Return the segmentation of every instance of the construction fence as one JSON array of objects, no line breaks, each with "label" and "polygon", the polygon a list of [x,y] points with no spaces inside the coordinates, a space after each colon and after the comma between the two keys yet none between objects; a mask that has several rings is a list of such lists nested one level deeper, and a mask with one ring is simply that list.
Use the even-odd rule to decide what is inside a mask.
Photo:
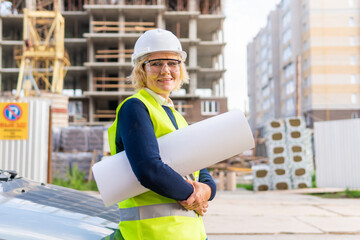
[{"label": "construction fence", "polygon": [[[0,169],[5,170],[14,170],[18,172],[18,176],[29,178],[36,181],[43,182],[48,182],[48,162],[50,151],[50,144],[49,131],[51,122],[50,121],[50,106],[51,102],[46,100],[25,99],[21,101],[6,101],[0,99],[0,104],[4,105],[4,111],[1,111],[2,117],[0,122],[2,132],[7,130],[14,133],[9,135],[5,134],[1,134],[0,145]],[[19,121],[24,117],[24,122],[19,123],[19,126],[26,126],[24,136],[16,136],[20,129],[12,129],[12,125],[18,125],[17,121]],[[25,103],[27,105],[20,105]]]}]

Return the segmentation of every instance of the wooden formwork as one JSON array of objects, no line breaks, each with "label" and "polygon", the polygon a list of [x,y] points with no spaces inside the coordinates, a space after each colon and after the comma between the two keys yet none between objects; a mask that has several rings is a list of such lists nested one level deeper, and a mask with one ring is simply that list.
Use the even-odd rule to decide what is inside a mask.
[{"label": "wooden formwork", "polygon": [[96,52],[95,59],[101,59],[105,61],[105,62],[109,59],[116,59],[120,58],[131,59],[131,56],[133,52],[133,49],[115,50],[117,49],[108,50],[110,49],[105,49],[101,50],[97,50]]},{"label": "wooden formwork", "polygon": [[[127,5],[156,5],[157,3],[157,1],[155,0],[126,0],[123,2]],[[84,4],[89,4],[93,5],[94,4],[99,5],[112,4],[110,5],[118,4],[117,1],[113,0],[84,0]]]},{"label": "wooden formwork", "polygon": [[93,31],[96,33],[99,32],[105,32],[103,33],[110,32],[122,32],[120,31],[129,32],[139,32],[141,33],[146,31],[149,30],[155,29],[155,23],[153,22],[129,22],[109,21],[92,21],[91,23]]},{"label": "wooden formwork", "polygon": [[115,119],[116,115],[116,110],[96,110],[94,115],[93,116],[94,119],[104,118]]},{"label": "wooden formwork", "polygon": [[199,0],[200,13],[201,12],[203,14],[211,14],[218,13],[221,9],[221,1],[219,0]]},{"label": "wooden formwork", "polygon": [[108,77],[102,76],[104,77],[94,77],[93,82],[94,80],[94,89],[97,91],[105,91],[108,89],[116,89],[121,88],[130,89],[134,89],[134,88],[133,84],[127,82],[129,81],[127,78],[123,77]]},{"label": "wooden formwork", "polygon": [[84,10],[83,5],[88,4],[86,0],[65,0],[64,3],[64,9],[67,11],[82,11]]},{"label": "wooden formwork", "polygon": [[165,4],[166,4],[168,10],[171,11],[188,11],[188,0],[166,0]]}]

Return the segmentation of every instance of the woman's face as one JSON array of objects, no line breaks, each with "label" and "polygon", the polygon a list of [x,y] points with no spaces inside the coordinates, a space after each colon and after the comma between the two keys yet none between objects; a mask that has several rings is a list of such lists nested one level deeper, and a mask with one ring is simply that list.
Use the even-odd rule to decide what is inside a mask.
[{"label": "woman's face", "polygon": [[180,57],[174,53],[166,52],[160,52],[149,55],[148,60],[144,64],[144,69],[146,74],[146,78],[145,83],[146,87],[150,89],[156,93],[167,99],[169,96],[170,92],[177,88],[180,83]]}]

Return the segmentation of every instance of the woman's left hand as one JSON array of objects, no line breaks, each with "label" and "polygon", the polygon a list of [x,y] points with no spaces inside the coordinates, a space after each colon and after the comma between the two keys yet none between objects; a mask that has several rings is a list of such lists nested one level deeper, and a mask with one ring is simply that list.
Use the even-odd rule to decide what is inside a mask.
[{"label": "woman's left hand", "polygon": [[206,184],[200,182],[185,180],[188,182],[193,186],[194,190],[194,191],[187,200],[179,201],[179,202],[182,206],[188,210],[192,210],[196,211],[199,215],[203,216],[207,211],[208,205],[208,201],[211,195],[211,187]]}]

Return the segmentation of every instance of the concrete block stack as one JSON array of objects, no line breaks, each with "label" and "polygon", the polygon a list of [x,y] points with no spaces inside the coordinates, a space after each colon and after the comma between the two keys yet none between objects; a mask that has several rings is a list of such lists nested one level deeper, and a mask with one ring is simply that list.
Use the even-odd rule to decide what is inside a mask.
[{"label": "concrete block stack", "polygon": [[60,142],[61,132],[61,128],[59,127],[52,127],[52,152],[58,152],[60,149]]},{"label": "concrete block stack", "polygon": [[[265,130],[266,145],[269,162],[269,175],[270,189],[275,190],[282,190],[286,189],[311,187],[312,184],[311,177],[314,171],[311,137],[311,130],[306,128],[305,122],[302,117],[291,117],[291,118],[272,120],[266,123]],[[254,190],[258,190],[255,187],[259,185],[262,181],[255,172],[253,176],[254,183]]]},{"label": "concrete block stack", "polygon": [[60,141],[60,150],[66,152],[86,152],[96,150],[103,151],[103,137],[104,127],[69,127],[65,128],[61,128]]},{"label": "concrete block stack", "polygon": [[268,139],[267,144],[267,153],[269,160],[270,173],[271,181],[271,189],[279,190],[286,189],[290,189],[291,187],[290,171],[288,157],[286,142],[286,129],[285,122],[280,119],[278,120],[273,120],[269,121],[266,125],[265,132],[265,137]]},{"label": "concrete block stack", "polygon": [[61,131],[60,144],[60,148],[62,151],[69,152],[86,152],[88,149],[88,139],[87,135],[86,128],[82,127],[68,127],[66,128],[62,128]]},{"label": "concrete block stack", "polygon": [[51,175],[54,179],[54,177],[66,178],[67,169],[71,166],[69,166],[69,161],[70,159],[68,155],[64,153],[58,152],[52,152],[51,174]]},{"label": "concrete block stack", "polygon": [[95,155],[90,152],[69,153],[61,152],[52,152],[52,176],[54,177],[67,178],[67,169],[71,173],[76,164],[79,171],[85,173],[85,179],[88,179],[91,163],[93,160],[95,164],[97,162],[103,157],[103,154],[99,152]]},{"label": "concrete block stack", "polygon": [[314,171],[312,152],[311,137],[311,130],[306,128],[305,121],[302,117],[293,117],[285,119],[286,127],[287,146],[289,155],[289,159],[291,170],[291,176],[292,180],[293,188],[304,188],[312,186],[312,182],[311,177]]},{"label": "concrete block stack", "polygon": [[269,165],[265,164],[258,164],[260,165],[256,165],[252,166],[253,182],[253,190],[256,191],[265,191],[270,190],[271,186],[271,182],[270,169]]},{"label": "concrete block stack", "polygon": [[78,167],[78,170],[85,173],[85,178],[87,179],[91,165],[100,160],[104,154],[103,149],[104,138],[103,140],[104,131],[106,131],[103,126],[93,127],[86,127],[72,126],[63,128],[53,127],[52,132],[52,177],[66,178],[68,168],[71,172],[75,165]]},{"label": "concrete block stack", "polygon": [[95,127],[88,127],[87,131],[88,135],[88,151],[99,150],[99,151],[103,151],[104,140],[103,137],[104,132],[106,132],[107,133],[102,126],[99,126]]}]

